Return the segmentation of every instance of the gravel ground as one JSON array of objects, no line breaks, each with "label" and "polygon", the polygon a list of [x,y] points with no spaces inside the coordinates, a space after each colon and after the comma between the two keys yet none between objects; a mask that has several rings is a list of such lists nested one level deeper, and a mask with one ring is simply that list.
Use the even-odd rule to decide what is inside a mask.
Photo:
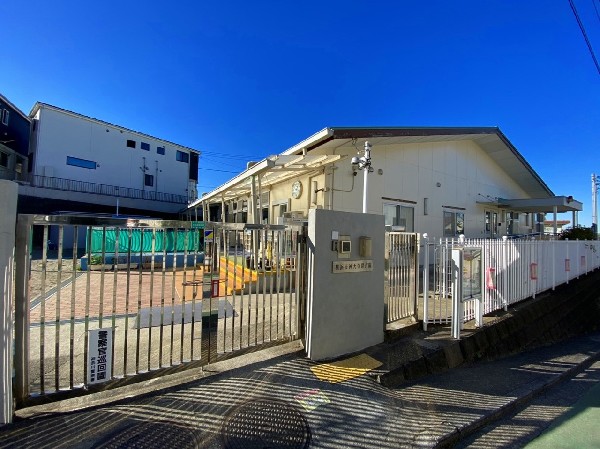
[{"label": "gravel ground", "polygon": [[[42,268],[42,259],[39,260],[32,260],[31,265],[29,286],[30,300],[33,300],[40,296],[42,292],[42,284],[45,284],[44,289],[46,292],[57,286],[58,274],[58,260],[47,260],[46,265],[46,272],[45,281],[44,278]],[[64,272],[61,277],[61,281],[66,279]]]},{"label": "gravel ground", "polygon": [[[42,284],[44,284],[44,291],[47,292],[56,287],[58,283],[58,261],[56,251],[49,251],[46,262],[46,271],[44,280],[41,251],[33,251],[31,263],[30,267],[29,296],[31,302],[40,296],[42,292]],[[73,271],[72,268],[73,263],[72,254],[65,251],[62,258],[63,271],[61,274],[61,283],[67,281],[72,278]],[[79,259],[76,264],[79,268]]]}]

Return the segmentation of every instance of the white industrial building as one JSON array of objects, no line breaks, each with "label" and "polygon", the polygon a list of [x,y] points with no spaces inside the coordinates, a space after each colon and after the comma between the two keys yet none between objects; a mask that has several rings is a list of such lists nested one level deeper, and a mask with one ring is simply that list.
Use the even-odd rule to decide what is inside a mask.
[{"label": "white industrial building", "polygon": [[116,211],[117,205],[124,211],[153,215],[162,214],[175,214],[197,197],[199,151],[142,133],[44,103],[37,102],[29,114],[32,121],[32,132],[30,142],[30,159],[28,182],[21,184],[19,195],[35,203],[38,210],[46,203],[45,209],[73,210],[91,212]]},{"label": "white industrial building", "polygon": [[453,237],[462,234],[470,238],[494,238],[538,233],[542,232],[545,214],[553,214],[549,218],[555,220],[558,213],[572,212],[572,222],[577,225],[577,211],[582,210],[582,204],[569,196],[556,196],[497,127],[395,128],[326,128],[278,155],[264,159],[190,205],[187,211],[191,215],[202,216],[202,210],[209,211],[204,216],[221,221],[234,222],[278,223],[282,218],[303,220],[311,207],[359,213],[363,210],[364,170],[352,162],[353,156],[364,157],[364,145],[367,140],[371,146],[371,170],[367,176],[366,212],[374,214],[384,214],[386,225],[398,230],[426,233],[433,238]]}]

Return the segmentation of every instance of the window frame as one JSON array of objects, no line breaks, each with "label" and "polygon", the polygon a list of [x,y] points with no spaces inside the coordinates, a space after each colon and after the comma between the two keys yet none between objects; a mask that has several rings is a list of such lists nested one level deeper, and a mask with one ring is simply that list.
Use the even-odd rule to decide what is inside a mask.
[{"label": "window frame", "polygon": [[[0,167],[4,167],[4,168],[8,169],[10,160],[10,156],[9,154],[4,152],[5,151],[0,151]],[[3,164],[2,161],[3,156],[6,160],[6,164]]]},{"label": "window frame", "polygon": [[2,111],[1,122],[3,125],[8,126],[10,111],[7,109],[3,109]]},{"label": "window frame", "polygon": [[189,153],[179,150],[177,150],[176,155],[176,160],[180,162],[188,163],[189,165]]},{"label": "window frame", "polygon": [[145,173],[147,174],[144,174],[144,185],[147,187],[154,187],[154,175],[149,174]]},{"label": "window frame", "polygon": [[485,235],[489,238],[497,238],[499,234],[498,219],[498,211],[492,210],[485,210],[485,217],[484,221],[485,225]]},{"label": "window frame", "polygon": [[140,149],[146,151],[150,151],[150,144],[145,142],[140,142]]},{"label": "window frame", "polygon": [[72,156],[67,156],[67,160],[66,164],[70,166],[93,170],[96,170],[98,165],[97,162],[83,159]]},{"label": "window frame", "polygon": [[[399,227],[405,227],[401,232],[414,232],[415,226],[415,208],[413,204],[409,205],[398,203],[391,202],[383,203],[383,212],[385,224],[386,226]],[[395,217],[392,218],[392,222],[390,225],[388,221],[389,216],[386,214],[386,208],[395,208]],[[408,220],[410,218],[410,223],[406,222],[403,224],[401,224],[400,220]],[[410,211],[410,217],[406,217],[404,212]]]},{"label": "window frame", "polygon": [[164,155],[165,155],[166,151],[166,148],[163,146],[157,146],[157,154]]},{"label": "window frame", "polygon": [[136,147],[136,141],[132,139],[128,139],[127,138],[126,143],[127,148],[131,148],[135,149]]},{"label": "window frame", "polygon": [[[443,210],[443,237],[456,237],[464,233],[464,218],[465,214],[464,211],[453,211]],[[451,226],[448,233],[447,227],[448,223]]]},{"label": "window frame", "polygon": [[518,228],[520,224],[520,216],[519,212],[511,211],[506,213],[506,223],[507,235],[517,235],[518,233],[519,232],[515,232],[515,224],[516,222]]}]

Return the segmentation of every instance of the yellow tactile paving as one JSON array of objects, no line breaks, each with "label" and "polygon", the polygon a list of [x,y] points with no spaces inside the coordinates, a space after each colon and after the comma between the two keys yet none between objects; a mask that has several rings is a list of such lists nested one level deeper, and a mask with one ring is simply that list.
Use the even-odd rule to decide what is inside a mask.
[{"label": "yellow tactile paving", "polygon": [[382,363],[364,353],[353,357],[335,362],[322,364],[310,368],[313,373],[320,380],[332,383],[337,383],[349,380],[364,374],[376,368],[380,367]]}]

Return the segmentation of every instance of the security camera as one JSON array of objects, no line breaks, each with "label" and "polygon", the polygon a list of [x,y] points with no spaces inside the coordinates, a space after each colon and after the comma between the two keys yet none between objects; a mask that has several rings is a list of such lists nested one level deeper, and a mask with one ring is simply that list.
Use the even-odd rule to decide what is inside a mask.
[{"label": "security camera", "polygon": [[351,160],[351,164],[354,165],[358,165],[360,161],[359,157],[358,156],[354,156]]}]

